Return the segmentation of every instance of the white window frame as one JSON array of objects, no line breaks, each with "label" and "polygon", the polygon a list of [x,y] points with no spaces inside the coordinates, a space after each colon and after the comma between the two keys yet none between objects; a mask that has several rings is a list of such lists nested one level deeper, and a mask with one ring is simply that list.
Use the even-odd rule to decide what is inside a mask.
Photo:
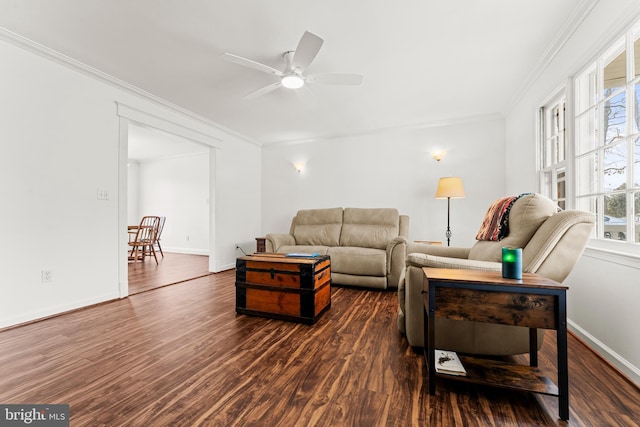
[{"label": "white window frame", "polygon": [[[538,109],[538,158],[537,165],[539,182],[538,183],[538,191],[558,203],[561,208],[568,209],[570,187],[568,161],[570,153],[568,140],[568,126],[569,112],[567,108],[567,91],[564,85]],[[558,132],[552,132],[554,111],[558,113]],[[558,182],[564,182],[564,194],[558,194]],[[564,155],[559,160],[558,149],[559,144],[563,146]],[[554,144],[553,140],[560,141]]]},{"label": "white window frame", "polygon": [[[640,212],[634,212],[634,194],[640,194],[640,177],[634,177],[634,170],[640,170],[634,163],[635,154],[634,145],[640,138],[640,126],[633,132],[633,119],[640,117],[640,112],[636,113],[634,99],[636,95],[635,91],[640,91],[640,70],[635,70],[634,51],[635,43],[640,40],[640,22],[612,42],[607,50],[579,72],[572,86],[573,96],[567,98],[567,104],[572,106],[576,114],[567,115],[567,127],[571,127],[568,145],[572,149],[567,154],[568,163],[572,164],[574,172],[567,176],[572,181],[570,186],[573,200],[576,208],[591,211],[597,214],[597,228],[589,245],[597,248],[636,255],[640,255],[640,225],[636,218]],[[609,97],[604,97],[604,68],[623,51],[626,52],[626,67],[622,90],[625,94],[625,135],[622,139],[626,142],[626,189],[614,191],[604,189],[604,167],[597,168],[598,164],[604,165],[604,154],[608,148],[617,144],[605,144],[606,135],[598,135],[598,130],[604,130],[604,108],[606,101],[623,92],[617,91]],[[605,225],[604,198],[612,194],[624,194],[626,199],[626,212],[624,229],[627,239],[619,241],[612,238],[605,238]],[[579,125],[579,120],[583,120],[583,129],[589,114],[595,114],[596,118],[593,122],[595,143],[590,150],[581,151],[579,147],[582,130]],[[579,176],[581,169],[578,164],[582,160],[584,164],[588,155],[593,157],[591,175],[588,180]],[[593,88],[593,98],[585,104],[585,88],[589,87]],[[585,191],[584,183],[593,181],[590,190]],[[590,74],[595,76],[595,80],[588,78]],[[601,207],[597,213],[596,205]]]}]

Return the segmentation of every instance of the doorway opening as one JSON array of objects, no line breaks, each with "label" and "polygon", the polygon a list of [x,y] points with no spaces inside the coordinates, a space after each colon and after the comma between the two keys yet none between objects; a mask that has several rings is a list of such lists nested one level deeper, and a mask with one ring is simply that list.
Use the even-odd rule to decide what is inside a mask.
[{"label": "doorway opening", "polygon": [[209,164],[209,147],[157,129],[129,122],[128,131],[127,195],[127,222],[129,226],[136,226],[144,215],[158,216],[165,219],[156,249],[157,265],[154,257],[145,257],[141,260],[128,260],[128,291],[129,295],[203,276],[209,274]]},{"label": "doorway opening", "polygon": [[165,256],[158,254],[158,265],[153,258],[145,260],[144,271],[139,260],[135,264],[139,271],[131,279],[146,282],[142,287],[139,282],[131,292],[139,292],[198,277],[213,271],[214,265],[210,256],[215,246],[215,181],[216,149],[220,140],[213,136],[191,127],[190,120],[181,117],[165,118],[116,102],[119,119],[118,224],[118,267],[119,293],[121,298],[129,296],[129,225],[138,225],[143,215],[166,216],[166,221],[161,237],[161,245]]}]

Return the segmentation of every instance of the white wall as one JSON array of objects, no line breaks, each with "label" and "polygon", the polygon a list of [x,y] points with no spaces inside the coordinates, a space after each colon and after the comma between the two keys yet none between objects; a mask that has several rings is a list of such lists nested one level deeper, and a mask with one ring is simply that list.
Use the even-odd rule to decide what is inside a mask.
[{"label": "white wall", "polygon": [[[445,241],[447,201],[434,199],[438,178],[445,176],[462,176],[467,198],[451,200],[452,245],[471,246],[487,208],[493,200],[504,195],[504,120],[496,116],[485,116],[463,122],[382,131],[375,133],[306,143],[266,145],[263,150],[262,200],[264,233],[275,232],[288,232],[291,219],[298,209],[340,207],[396,207],[399,212],[410,216],[410,239]],[[435,146],[448,150],[444,159],[437,163],[429,153]],[[305,169],[298,174],[292,165],[300,160],[306,163]]]},{"label": "white wall", "polygon": [[[571,287],[568,296],[568,314],[571,327],[605,357],[617,366],[638,384],[640,384],[640,343],[636,329],[640,321],[638,275],[639,262],[589,249],[565,282]],[[626,25],[631,23],[638,14],[640,3],[632,0],[618,0],[605,2],[599,2],[541,74],[522,95],[507,117],[506,127],[507,157],[506,172],[511,178],[506,190],[510,192],[536,183],[536,111],[557,88],[596,57],[600,50],[620,35]]]},{"label": "white wall", "polygon": [[205,255],[209,255],[209,153],[202,154],[188,155],[139,162],[139,213],[136,221],[130,224],[138,223],[142,216],[148,215],[163,216],[167,217],[162,236],[162,251]]},{"label": "white wall", "polygon": [[[91,71],[81,66],[71,65],[47,49],[35,49],[2,33],[0,39],[0,116],[2,120],[0,127],[0,197],[2,201],[0,221],[3,231],[0,243],[0,328],[119,297],[119,238],[126,235],[126,197],[119,207],[120,125],[116,103],[122,103],[145,112],[158,120],[165,120],[176,126],[216,137],[220,144],[213,161],[224,164],[215,172],[213,202],[216,215],[210,226],[217,237],[211,247],[214,270],[235,265],[235,242],[251,240],[260,230],[260,147],[233,134],[152,98],[118,86],[108,79],[94,76]],[[41,270],[53,271],[53,283],[41,283]],[[108,190],[110,197],[108,201],[97,200],[97,189]],[[123,224],[119,225],[119,209],[124,209]]]},{"label": "white wall", "polygon": [[261,221],[262,215],[261,210],[262,174],[261,149],[248,150],[240,144],[228,144],[224,149],[216,150],[215,164],[210,167],[215,168],[217,177],[215,185],[216,200],[215,211],[216,223],[215,227],[216,245],[214,262],[217,267],[216,271],[235,268],[235,259],[243,253],[235,249],[238,243],[246,252],[255,251],[255,237],[262,236]]}]

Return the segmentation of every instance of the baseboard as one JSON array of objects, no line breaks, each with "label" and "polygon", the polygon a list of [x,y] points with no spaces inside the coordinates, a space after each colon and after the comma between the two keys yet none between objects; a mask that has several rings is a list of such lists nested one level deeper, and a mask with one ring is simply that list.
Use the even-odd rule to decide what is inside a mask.
[{"label": "baseboard", "polygon": [[568,319],[569,330],[580,339],[602,358],[605,361],[627,378],[629,382],[634,384],[640,389],[640,369],[632,364],[620,355],[603,343],[594,337],[575,323]]},{"label": "baseboard", "polygon": [[90,306],[104,303],[110,301],[116,300],[120,298],[117,292],[115,292],[88,299],[60,305],[53,307],[49,307],[45,310],[35,311],[26,313],[7,319],[0,319],[0,331],[7,329],[12,328],[58,316],[64,314],[77,310],[86,308]]},{"label": "baseboard", "polygon": [[163,246],[163,250],[164,252],[173,253],[183,254],[198,255],[203,255],[208,256],[209,254],[209,250],[205,249],[184,248],[172,247],[168,247],[164,248]]},{"label": "baseboard", "polygon": [[235,269],[236,267],[235,261],[234,263],[218,265],[216,265],[215,272],[220,272],[228,270]]}]

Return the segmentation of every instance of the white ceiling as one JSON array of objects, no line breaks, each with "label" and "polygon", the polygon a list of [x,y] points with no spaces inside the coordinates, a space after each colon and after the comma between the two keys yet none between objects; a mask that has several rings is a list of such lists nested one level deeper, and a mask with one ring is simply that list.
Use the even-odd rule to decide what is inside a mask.
[{"label": "white ceiling", "polygon": [[[0,26],[207,118],[259,142],[299,140],[353,134],[507,111],[544,61],[548,59],[585,10],[597,0],[408,0],[392,2],[387,0],[215,0],[55,0],[0,0]],[[324,38],[324,44],[308,73],[341,72],[364,74],[364,83],[360,86],[309,86],[314,101],[309,103],[294,92],[281,89],[254,100],[242,100],[243,95],[274,81],[275,77],[222,60],[221,55],[227,51],[281,69],[283,52],[294,49],[306,29]]]}]

